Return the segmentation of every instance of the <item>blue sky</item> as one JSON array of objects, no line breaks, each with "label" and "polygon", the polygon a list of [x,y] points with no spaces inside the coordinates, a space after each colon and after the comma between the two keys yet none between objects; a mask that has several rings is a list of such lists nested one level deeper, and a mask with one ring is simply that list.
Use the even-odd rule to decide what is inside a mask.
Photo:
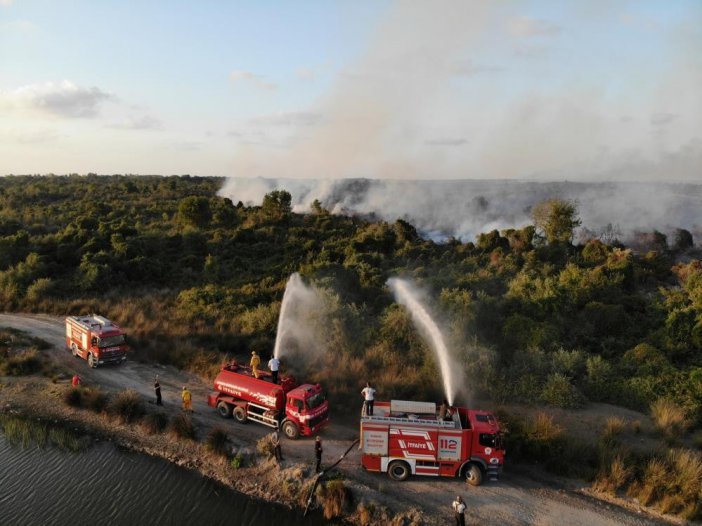
[{"label": "blue sky", "polygon": [[140,173],[304,177],[640,179],[702,181],[702,2],[692,0],[489,2],[464,0],[418,1],[143,1],[137,2],[0,0],[0,173]]}]

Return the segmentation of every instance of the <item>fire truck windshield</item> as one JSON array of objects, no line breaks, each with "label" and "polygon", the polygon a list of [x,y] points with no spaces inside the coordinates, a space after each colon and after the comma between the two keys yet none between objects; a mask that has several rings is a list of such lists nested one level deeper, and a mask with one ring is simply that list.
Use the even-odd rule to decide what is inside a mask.
[{"label": "fire truck windshield", "polygon": [[481,433],[479,436],[479,442],[481,446],[496,448],[497,446],[497,435],[493,434],[489,434]]},{"label": "fire truck windshield", "polygon": [[320,393],[310,396],[306,401],[308,409],[313,409],[320,406],[325,400],[324,393],[320,392]]},{"label": "fire truck windshield", "polygon": [[101,348],[122,345],[125,341],[124,335],[119,335],[104,337],[98,339],[98,346]]}]

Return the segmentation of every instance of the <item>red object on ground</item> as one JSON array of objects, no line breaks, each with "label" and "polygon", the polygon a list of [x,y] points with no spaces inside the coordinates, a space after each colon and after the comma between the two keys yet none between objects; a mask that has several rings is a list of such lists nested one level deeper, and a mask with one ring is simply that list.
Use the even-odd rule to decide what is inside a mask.
[{"label": "red object on ground", "polygon": [[499,422],[492,412],[458,407],[452,408],[453,414],[449,420],[438,420],[435,403],[403,401],[376,402],[373,416],[361,417],[362,466],[368,471],[387,472],[394,480],[403,480],[413,474],[435,476],[463,477],[472,485],[480,485],[486,476],[493,480],[497,480],[505,455]]},{"label": "red object on ground", "polygon": [[217,408],[221,416],[227,418],[233,416],[240,424],[250,420],[275,428],[280,428],[287,438],[295,439],[301,436],[310,436],[316,434],[329,423],[329,405],[320,384],[304,384],[298,386],[294,378],[290,376],[282,377],[280,383],[276,384],[272,382],[270,373],[259,370],[259,379],[253,377],[250,367],[231,362],[223,367],[214,382],[215,391],[208,396],[208,406]]}]

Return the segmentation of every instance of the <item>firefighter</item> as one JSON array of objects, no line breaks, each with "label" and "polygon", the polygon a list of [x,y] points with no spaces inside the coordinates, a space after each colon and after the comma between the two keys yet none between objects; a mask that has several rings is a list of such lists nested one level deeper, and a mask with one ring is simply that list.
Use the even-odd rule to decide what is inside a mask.
[{"label": "firefighter", "polygon": [[375,388],[372,388],[369,382],[366,382],[366,386],[361,393],[364,398],[364,402],[362,412],[362,416],[373,416],[374,397],[376,392]]},{"label": "firefighter", "polygon": [[444,421],[448,421],[452,420],[452,411],[447,400],[444,398],[440,406],[439,411],[438,419]]},{"label": "firefighter", "polygon": [[192,413],[192,396],[189,390],[183,385],[182,391],[183,411]]},{"label": "firefighter", "polygon": [[462,496],[457,496],[455,500],[453,501],[452,506],[454,513],[456,526],[465,526],[465,514],[466,506],[461,497]]},{"label": "firefighter", "polygon": [[316,436],[315,443],[315,447],[316,465],[315,470],[317,473],[321,473],[321,462],[323,449],[321,440],[320,436]]},{"label": "firefighter", "polygon": [[279,462],[283,460],[281,447],[280,444],[280,439],[278,430],[274,430],[272,434],[272,442],[274,450],[274,455],[277,461]]},{"label": "firefighter", "polygon": [[278,384],[278,377],[280,362],[275,356],[272,356],[268,363],[269,370],[271,371],[272,380],[274,384]]},{"label": "firefighter", "polygon": [[75,374],[72,378],[72,387],[78,387],[82,382],[82,378],[77,374]]},{"label": "firefighter", "polygon": [[155,378],[154,387],[156,399],[156,405],[162,406],[161,388],[158,375],[156,375]]},{"label": "firefighter", "polygon": [[252,373],[255,378],[259,378],[259,374],[258,367],[260,364],[260,358],[256,352],[257,351],[252,351],[252,356],[250,362],[250,366],[252,370]]}]

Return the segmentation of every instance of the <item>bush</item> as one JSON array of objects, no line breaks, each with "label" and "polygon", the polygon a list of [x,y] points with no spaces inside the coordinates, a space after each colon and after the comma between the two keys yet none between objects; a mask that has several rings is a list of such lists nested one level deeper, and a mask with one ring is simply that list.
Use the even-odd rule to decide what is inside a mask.
[{"label": "bush", "polygon": [[180,413],[171,420],[169,430],[171,434],[178,438],[183,438],[193,440],[196,438],[196,431],[194,425],[190,416],[183,413]]},{"label": "bush", "polygon": [[594,484],[594,488],[599,491],[615,494],[621,488],[625,486],[632,476],[633,470],[632,466],[627,466],[625,459],[620,455],[615,455],[611,461],[600,473]]},{"label": "bush", "polygon": [[267,434],[259,439],[257,442],[256,449],[259,454],[267,458],[272,458],[275,453],[274,451],[273,438],[272,434]]},{"label": "bush", "polygon": [[145,409],[140,396],[135,390],[126,390],[119,393],[110,405],[111,412],[120,420],[124,423],[131,423],[141,418],[145,413]]},{"label": "bush", "polygon": [[319,485],[316,491],[317,499],[323,509],[324,517],[328,520],[341,516],[344,510],[350,502],[351,498],[351,492],[341,480],[333,480]]},{"label": "bush", "polygon": [[88,387],[82,389],[82,407],[93,411],[97,413],[103,412],[108,406],[109,398],[99,387]]},{"label": "bush", "polygon": [[42,363],[36,350],[31,350],[12,355],[7,359],[3,365],[4,374],[8,376],[24,376],[33,374],[42,370]]},{"label": "bush", "polygon": [[216,454],[223,456],[227,456],[227,445],[229,438],[225,430],[219,427],[213,427],[208,433],[206,440],[206,444],[209,450]]},{"label": "bush", "polygon": [[142,420],[141,424],[145,431],[150,434],[154,434],[161,433],[167,428],[168,424],[168,416],[164,413],[158,412],[156,413],[150,413],[145,416]]},{"label": "bush", "polygon": [[619,417],[614,416],[608,418],[605,423],[605,426],[602,432],[602,436],[603,440],[607,441],[611,441],[615,440],[618,436],[622,434],[626,428],[626,423],[623,419]]},{"label": "bush", "polygon": [[80,387],[72,387],[68,390],[64,392],[64,402],[71,407],[78,408],[82,407],[82,396],[83,392]]},{"label": "bush", "polygon": [[666,398],[660,398],[652,403],[650,407],[652,419],[656,428],[664,437],[667,441],[672,442],[676,441],[685,431],[689,425],[689,421],[686,417],[685,411],[671,400]]},{"label": "bush", "polygon": [[580,408],[584,406],[586,401],[582,394],[572,385],[570,379],[565,375],[558,373],[549,374],[541,393],[541,400],[553,406],[564,408]]}]

